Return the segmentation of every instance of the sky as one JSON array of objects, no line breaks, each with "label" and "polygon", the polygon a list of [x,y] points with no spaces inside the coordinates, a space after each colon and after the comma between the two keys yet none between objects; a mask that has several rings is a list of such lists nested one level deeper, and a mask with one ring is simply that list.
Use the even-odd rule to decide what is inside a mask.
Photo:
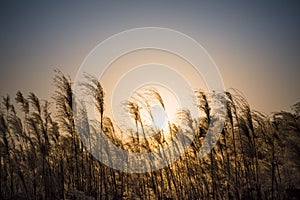
[{"label": "sky", "polygon": [[300,17],[299,6],[295,0],[288,3],[273,1],[177,1],[173,0],[155,1],[134,0],[128,1],[50,1],[46,3],[39,1],[1,1],[0,11],[0,96],[8,94],[14,96],[19,89],[25,93],[33,92],[43,99],[50,99],[54,91],[53,80],[54,74],[53,70],[57,68],[74,79],[78,70],[84,59],[95,46],[112,35],[129,29],[141,27],[161,27],[177,30],[193,38],[204,47],[219,68],[226,89],[235,88],[241,91],[253,108],[269,115],[273,111],[287,110],[295,103],[300,101],[300,77],[299,55],[300,49]]}]

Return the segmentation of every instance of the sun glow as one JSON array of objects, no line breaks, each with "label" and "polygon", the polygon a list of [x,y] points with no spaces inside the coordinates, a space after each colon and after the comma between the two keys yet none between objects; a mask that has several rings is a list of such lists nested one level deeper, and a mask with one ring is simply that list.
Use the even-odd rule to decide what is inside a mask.
[{"label": "sun glow", "polygon": [[[166,135],[169,130],[169,122],[176,124],[177,120],[177,113],[180,109],[187,108],[190,110],[192,115],[197,115],[198,111],[193,101],[194,89],[200,88],[207,91],[206,85],[204,81],[191,64],[179,56],[163,50],[153,49],[143,49],[130,52],[115,59],[98,78],[105,91],[104,103],[106,101],[105,110],[105,115],[111,118],[115,125],[122,130],[130,129],[134,131],[142,132],[140,123],[136,123],[128,109],[128,102],[132,101],[138,105],[140,118],[145,129],[144,133],[150,135],[162,130]],[[161,97],[161,103],[159,100]]]},{"label": "sun glow", "polygon": [[131,96],[129,100],[131,102],[135,102],[138,106],[141,119],[142,122],[146,127],[155,128],[159,130],[164,130],[166,133],[168,130],[168,122],[175,123],[176,119],[176,113],[181,107],[179,99],[176,95],[171,89],[161,85],[152,83],[154,84],[148,84],[137,89]]}]

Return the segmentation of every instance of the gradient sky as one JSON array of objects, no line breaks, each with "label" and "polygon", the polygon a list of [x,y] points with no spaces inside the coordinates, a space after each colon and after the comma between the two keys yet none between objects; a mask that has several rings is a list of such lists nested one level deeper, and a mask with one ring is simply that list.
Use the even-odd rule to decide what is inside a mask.
[{"label": "gradient sky", "polygon": [[26,92],[32,91],[42,98],[49,99],[53,92],[52,80],[54,75],[53,69],[58,68],[73,78],[85,57],[97,44],[112,35],[128,29],[149,26],[155,26],[173,29],[186,34],[198,41],[209,53],[219,68],[226,88],[236,88],[243,92],[252,107],[267,114],[273,111],[287,110],[290,106],[300,100],[300,68],[299,64],[300,40],[300,6],[294,1],[289,3],[270,1],[252,1],[241,3],[237,1],[177,1],[172,0],[168,1],[123,1],[51,1],[47,3],[27,1],[14,2],[14,1],[1,2],[0,11],[0,65],[0,95],[9,94],[13,95],[19,90]]}]

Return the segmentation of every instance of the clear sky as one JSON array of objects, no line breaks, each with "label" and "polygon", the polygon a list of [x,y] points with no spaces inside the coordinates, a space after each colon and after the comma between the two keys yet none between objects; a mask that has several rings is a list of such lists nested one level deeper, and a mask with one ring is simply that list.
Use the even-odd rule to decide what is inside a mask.
[{"label": "clear sky", "polygon": [[0,11],[0,95],[9,94],[13,95],[19,90],[26,92],[32,91],[42,98],[49,99],[53,92],[52,79],[54,75],[53,69],[58,68],[73,78],[85,57],[97,44],[112,35],[128,29],[149,26],[165,27],[183,32],[198,41],[209,53],[219,68],[226,88],[236,88],[243,92],[253,108],[268,114],[273,111],[286,110],[291,105],[300,100],[300,68],[299,63],[300,41],[300,5],[295,1],[284,2],[266,1],[245,1],[241,3],[237,1],[177,1],[173,0],[155,1],[149,0],[123,1],[51,1],[47,3],[28,1],[1,1]]}]

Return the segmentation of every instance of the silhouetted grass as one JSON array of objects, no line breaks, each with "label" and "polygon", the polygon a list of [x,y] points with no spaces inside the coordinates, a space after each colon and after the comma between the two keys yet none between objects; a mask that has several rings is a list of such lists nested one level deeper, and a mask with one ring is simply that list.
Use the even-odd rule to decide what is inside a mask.
[{"label": "silhouetted grass", "polygon": [[[9,96],[3,97],[0,113],[0,199],[291,199],[299,195],[300,175],[300,102],[293,106],[294,112],[277,112],[269,116],[253,110],[242,95],[236,91],[226,92],[226,115],[225,124],[217,144],[212,150],[210,154],[203,158],[198,158],[198,153],[208,128],[213,112],[211,105],[211,94],[206,94],[201,91],[196,91],[200,116],[192,116],[189,110],[182,110],[177,113],[181,121],[181,125],[175,124],[168,121],[168,131],[160,130],[156,127],[147,127],[143,122],[139,107],[139,102],[131,101],[126,104],[128,111],[136,124],[136,130],[127,130],[128,140],[124,141],[118,138],[117,132],[119,128],[114,125],[110,118],[105,115],[104,89],[96,79],[88,75],[86,77],[87,82],[82,84],[92,97],[100,117],[99,121],[89,122],[84,103],[78,106],[80,110],[80,126],[76,128],[73,109],[74,97],[73,85],[70,79],[57,70],[54,81],[56,88],[52,103],[38,98],[35,94],[31,93],[26,97],[19,91],[13,103]],[[136,152],[147,152],[168,144],[181,130],[186,136],[186,140],[192,140],[191,135],[195,137],[187,151],[175,162],[160,170],[144,173],[127,173],[111,169],[98,161],[88,152],[102,141],[98,134],[101,128],[113,143],[125,150]],[[157,91],[151,90],[148,94],[165,109],[165,103]],[[89,145],[85,147],[78,136],[78,129],[83,130],[87,135],[85,139]],[[149,138],[139,138],[140,133],[145,135],[147,130],[155,133]],[[148,98],[141,98],[145,105],[149,107]],[[150,170],[153,163],[144,163]],[[149,114],[154,124],[153,117],[148,107]],[[50,104],[56,107],[50,109]],[[110,157],[110,152],[105,153]],[[97,138],[88,138],[92,136]]]}]

